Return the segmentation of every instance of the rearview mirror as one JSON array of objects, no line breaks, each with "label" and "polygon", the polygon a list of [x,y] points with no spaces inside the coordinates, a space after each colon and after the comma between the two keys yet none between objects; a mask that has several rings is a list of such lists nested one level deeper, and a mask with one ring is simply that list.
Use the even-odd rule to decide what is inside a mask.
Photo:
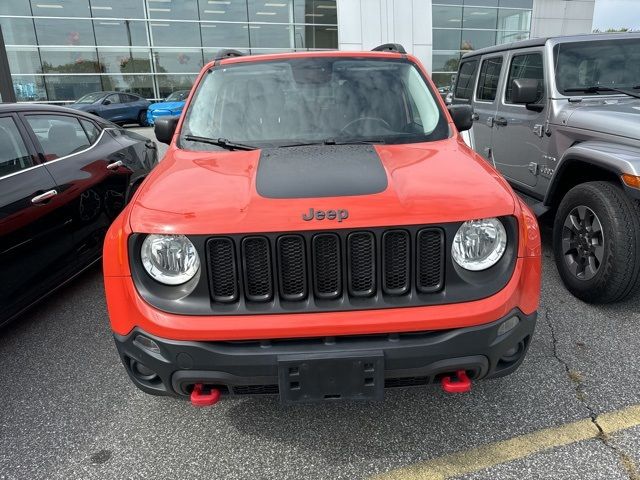
[{"label": "rearview mirror", "polygon": [[539,99],[539,80],[524,78],[514,79],[512,82],[511,101],[516,104],[533,104]]},{"label": "rearview mirror", "polygon": [[170,144],[175,133],[179,117],[180,116],[164,116],[156,119],[155,121],[154,132],[157,140],[162,143]]},{"label": "rearview mirror", "polygon": [[456,105],[450,105],[447,107],[449,112],[458,131],[460,132],[469,130],[473,125],[473,109],[470,105],[462,104]]},{"label": "rearview mirror", "polygon": [[102,102],[104,106],[109,105],[111,104],[111,101],[107,99],[106,99]]}]

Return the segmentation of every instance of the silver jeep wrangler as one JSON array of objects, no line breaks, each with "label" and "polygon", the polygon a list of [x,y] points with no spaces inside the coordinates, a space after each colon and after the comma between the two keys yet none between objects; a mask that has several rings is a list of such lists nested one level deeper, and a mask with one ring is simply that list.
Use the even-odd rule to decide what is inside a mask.
[{"label": "silver jeep wrangler", "polygon": [[637,292],[640,285],[640,34],[610,34],[536,39],[477,50],[462,56],[453,92],[452,104],[471,104],[474,110],[469,143],[482,156],[492,163],[530,204],[537,215],[553,218],[553,248],[558,270],[567,288],[577,297],[587,302],[602,303],[618,301]]}]

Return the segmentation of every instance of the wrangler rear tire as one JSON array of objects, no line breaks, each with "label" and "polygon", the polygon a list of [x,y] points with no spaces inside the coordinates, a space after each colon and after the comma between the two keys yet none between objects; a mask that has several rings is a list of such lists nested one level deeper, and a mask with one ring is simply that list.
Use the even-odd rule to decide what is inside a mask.
[{"label": "wrangler rear tire", "polygon": [[640,288],[640,203],[632,199],[617,184],[610,182],[599,181],[580,184],[569,191],[562,200],[555,216],[553,234],[553,248],[557,268],[566,287],[574,296],[588,303],[609,303],[619,301],[638,292]]}]

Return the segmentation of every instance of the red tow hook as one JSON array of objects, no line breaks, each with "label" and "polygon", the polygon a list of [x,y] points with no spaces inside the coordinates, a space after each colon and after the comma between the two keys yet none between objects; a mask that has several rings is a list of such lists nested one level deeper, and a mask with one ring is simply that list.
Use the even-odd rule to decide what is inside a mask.
[{"label": "red tow hook", "polygon": [[203,384],[195,384],[190,396],[191,405],[203,407],[207,406],[211,406],[215,404],[219,401],[221,394],[220,390],[215,388],[210,389],[209,393],[205,393]]},{"label": "red tow hook", "polygon": [[441,385],[444,392],[451,393],[465,393],[471,391],[472,384],[471,381],[467,375],[465,370],[458,370],[456,373],[457,379],[455,380],[450,376],[446,376],[441,379]]}]

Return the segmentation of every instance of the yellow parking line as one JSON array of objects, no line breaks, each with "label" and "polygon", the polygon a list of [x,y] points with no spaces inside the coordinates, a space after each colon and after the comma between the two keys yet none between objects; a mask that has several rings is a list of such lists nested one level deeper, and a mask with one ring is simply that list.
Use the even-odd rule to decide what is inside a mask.
[{"label": "yellow parking line", "polygon": [[626,408],[606,413],[598,416],[596,420],[605,433],[614,433],[618,431],[627,429],[636,426],[640,425],[640,405],[635,405]]},{"label": "yellow parking line", "polygon": [[[506,440],[488,444],[477,448],[436,458],[426,462],[395,470],[374,477],[378,480],[441,480],[474,472],[500,464],[517,460],[542,451],[598,437],[601,433],[590,418],[559,426],[545,429]],[[640,425],[640,405],[633,406],[599,415],[596,420],[605,434],[610,434]]]}]

